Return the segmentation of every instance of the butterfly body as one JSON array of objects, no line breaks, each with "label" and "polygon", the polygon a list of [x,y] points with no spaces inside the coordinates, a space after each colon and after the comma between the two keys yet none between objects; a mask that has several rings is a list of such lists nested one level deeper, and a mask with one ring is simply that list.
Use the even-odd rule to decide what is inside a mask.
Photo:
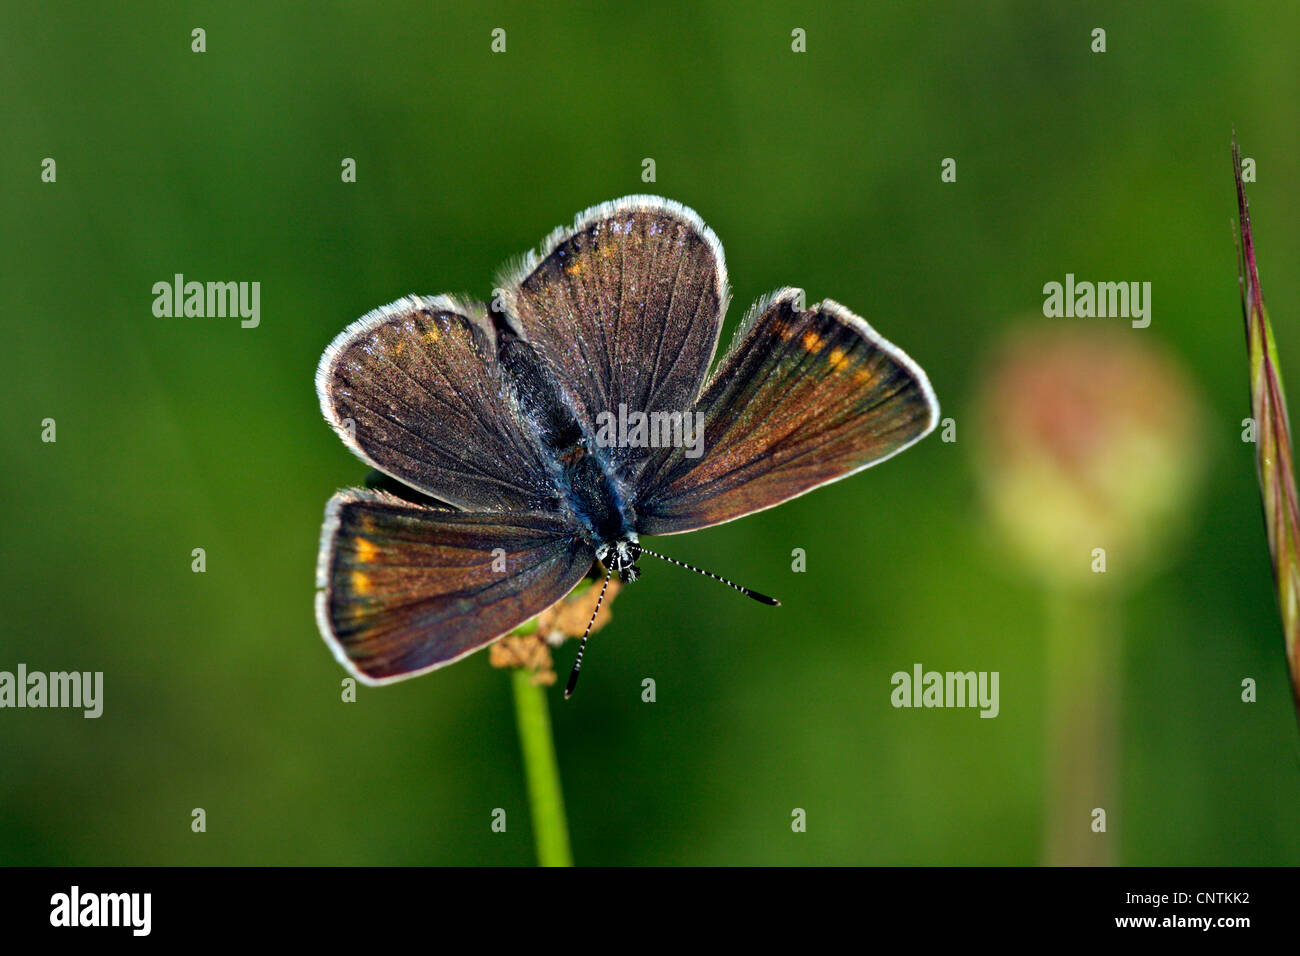
[{"label": "butterfly body", "polygon": [[533,424],[556,492],[555,508],[572,520],[576,536],[597,558],[612,545],[634,533],[636,519],[628,483],[608,449],[601,446],[596,436],[579,420],[572,406],[531,346],[504,322],[497,322],[498,358],[507,374],[522,413]]},{"label": "butterfly body", "polygon": [[[878,463],[921,440],[937,423],[938,406],[923,370],[858,316],[831,300],[805,307],[801,290],[784,288],[752,306],[721,362],[709,373],[729,296],[721,244],[693,211],[656,196],[632,196],[588,210],[501,276],[499,309],[447,297],[408,297],[365,315],[335,338],[321,359],[316,382],[323,414],[352,452],[420,499],[361,489],[340,491],[327,505],[317,569],[317,619],[324,638],[344,666],[365,683],[388,683],[444,666],[485,646],[563,598],[598,562],[625,581],[637,580],[643,548],[642,537],[692,531],[762,510]],[[638,434],[611,440],[605,423],[640,417],[662,425],[652,441]],[[687,423],[700,423],[691,443],[685,439]]]}]

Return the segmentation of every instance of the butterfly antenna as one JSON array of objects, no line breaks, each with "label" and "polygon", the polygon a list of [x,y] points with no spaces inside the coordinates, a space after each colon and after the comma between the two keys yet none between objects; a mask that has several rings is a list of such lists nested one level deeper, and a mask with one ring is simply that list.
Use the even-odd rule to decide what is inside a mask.
[{"label": "butterfly antenna", "polygon": [[649,555],[686,569],[706,576],[722,583],[759,602],[771,606],[780,606],[780,602],[776,599],[737,584],[725,578],[681,561],[646,549],[638,546],[640,553]]},{"label": "butterfly antenna", "polygon": [[572,670],[564,692],[565,699],[569,699],[574,692],[578,680],[584,652],[593,626],[603,601],[610,578],[610,572],[607,571],[595,608],[582,638]]}]

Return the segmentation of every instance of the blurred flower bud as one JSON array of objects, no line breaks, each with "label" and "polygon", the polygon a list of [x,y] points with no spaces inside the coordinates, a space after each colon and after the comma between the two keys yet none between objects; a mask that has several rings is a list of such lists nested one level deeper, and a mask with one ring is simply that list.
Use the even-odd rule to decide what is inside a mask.
[{"label": "blurred flower bud", "polygon": [[1200,476],[1202,439],[1196,400],[1181,369],[1142,334],[1091,325],[1020,331],[995,353],[978,403],[978,467],[991,514],[1020,559],[1047,585],[1077,588],[1120,579],[1129,586],[1161,561],[1182,525]]}]

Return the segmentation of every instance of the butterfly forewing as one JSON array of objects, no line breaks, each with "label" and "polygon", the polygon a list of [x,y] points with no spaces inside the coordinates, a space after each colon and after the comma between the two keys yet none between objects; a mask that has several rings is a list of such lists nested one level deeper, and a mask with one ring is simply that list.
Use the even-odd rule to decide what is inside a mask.
[{"label": "butterfly forewing", "polygon": [[347,445],[372,466],[436,499],[469,510],[553,510],[557,496],[538,437],[519,413],[512,383],[497,361],[495,331],[480,306],[459,303],[444,297],[431,299],[411,297],[370,313],[345,330],[327,349],[318,368],[317,386],[323,412]]},{"label": "butterfly forewing", "polygon": [[562,599],[591,568],[595,554],[576,540],[571,526],[560,514],[532,512],[475,513],[429,508],[384,493],[357,489],[335,494],[327,508],[317,575],[317,615],[321,630],[342,663],[364,680],[375,684],[412,676],[452,662],[484,646]]},{"label": "butterfly forewing", "polygon": [[[597,418],[603,411],[617,416],[622,405],[628,412],[687,412],[693,405],[712,359],[728,296],[724,259],[717,238],[691,210],[659,197],[635,196],[597,207],[579,216],[573,229],[560,231],[504,279],[506,311],[552,372],[557,386],[589,437],[598,432]],[[646,456],[646,450],[619,446],[610,455],[623,467]]]},{"label": "butterfly forewing", "polygon": [[878,336],[864,320],[831,300],[802,311],[797,306],[801,293],[791,288],[756,306],[698,402],[705,421],[703,456],[689,459],[680,448],[663,451],[645,466],[637,506],[640,532],[651,534],[679,533],[723,522],[775,505],[888,458],[926,435],[937,421],[937,405],[924,372],[902,352]]}]

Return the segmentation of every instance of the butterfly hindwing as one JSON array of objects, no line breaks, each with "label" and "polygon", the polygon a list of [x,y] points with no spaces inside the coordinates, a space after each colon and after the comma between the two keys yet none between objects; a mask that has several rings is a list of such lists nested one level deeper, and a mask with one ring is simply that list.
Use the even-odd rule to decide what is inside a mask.
[{"label": "butterfly hindwing", "polygon": [[317,388],[323,413],[350,449],[373,467],[438,500],[468,510],[553,510],[556,496],[537,435],[520,414],[513,383],[497,361],[497,333],[481,307],[446,298],[409,297],[377,310],[350,325],[324,352],[317,374]]},{"label": "butterfly hindwing", "polygon": [[689,459],[680,448],[664,450],[644,467],[637,505],[641,533],[672,534],[720,523],[775,505],[888,458],[924,437],[937,423],[938,407],[925,374],[909,357],[875,333],[863,319],[830,300],[801,311],[798,307],[802,292],[789,288],[754,306],[696,405],[705,421],[703,456]]},{"label": "butterfly hindwing", "polygon": [[[595,436],[600,413],[619,414],[620,404],[629,412],[685,412],[694,404],[713,356],[728,297],[725,262],[718,239],[694,212],[674,202],[653,196],[632,196],[594,208],[578,216],[573,228],[557,231],[536,254],[530,254],[503,279],[505,313],[540,356],[585,433]],[[623,471],[648,455],[645,449],[618,447],[609,452]]]},{"label": "butterfly hindwing", "polygon": [[367,683],[386,683],[442,667],[488,644],[563,598],[590,571],[595,554],[575,539],[571,525],[557,513],[470,513],[415,504],[382,492],[357,489],[336,493],[327,506],[317,573],[317,618],[323,635],[343,665]]}]

